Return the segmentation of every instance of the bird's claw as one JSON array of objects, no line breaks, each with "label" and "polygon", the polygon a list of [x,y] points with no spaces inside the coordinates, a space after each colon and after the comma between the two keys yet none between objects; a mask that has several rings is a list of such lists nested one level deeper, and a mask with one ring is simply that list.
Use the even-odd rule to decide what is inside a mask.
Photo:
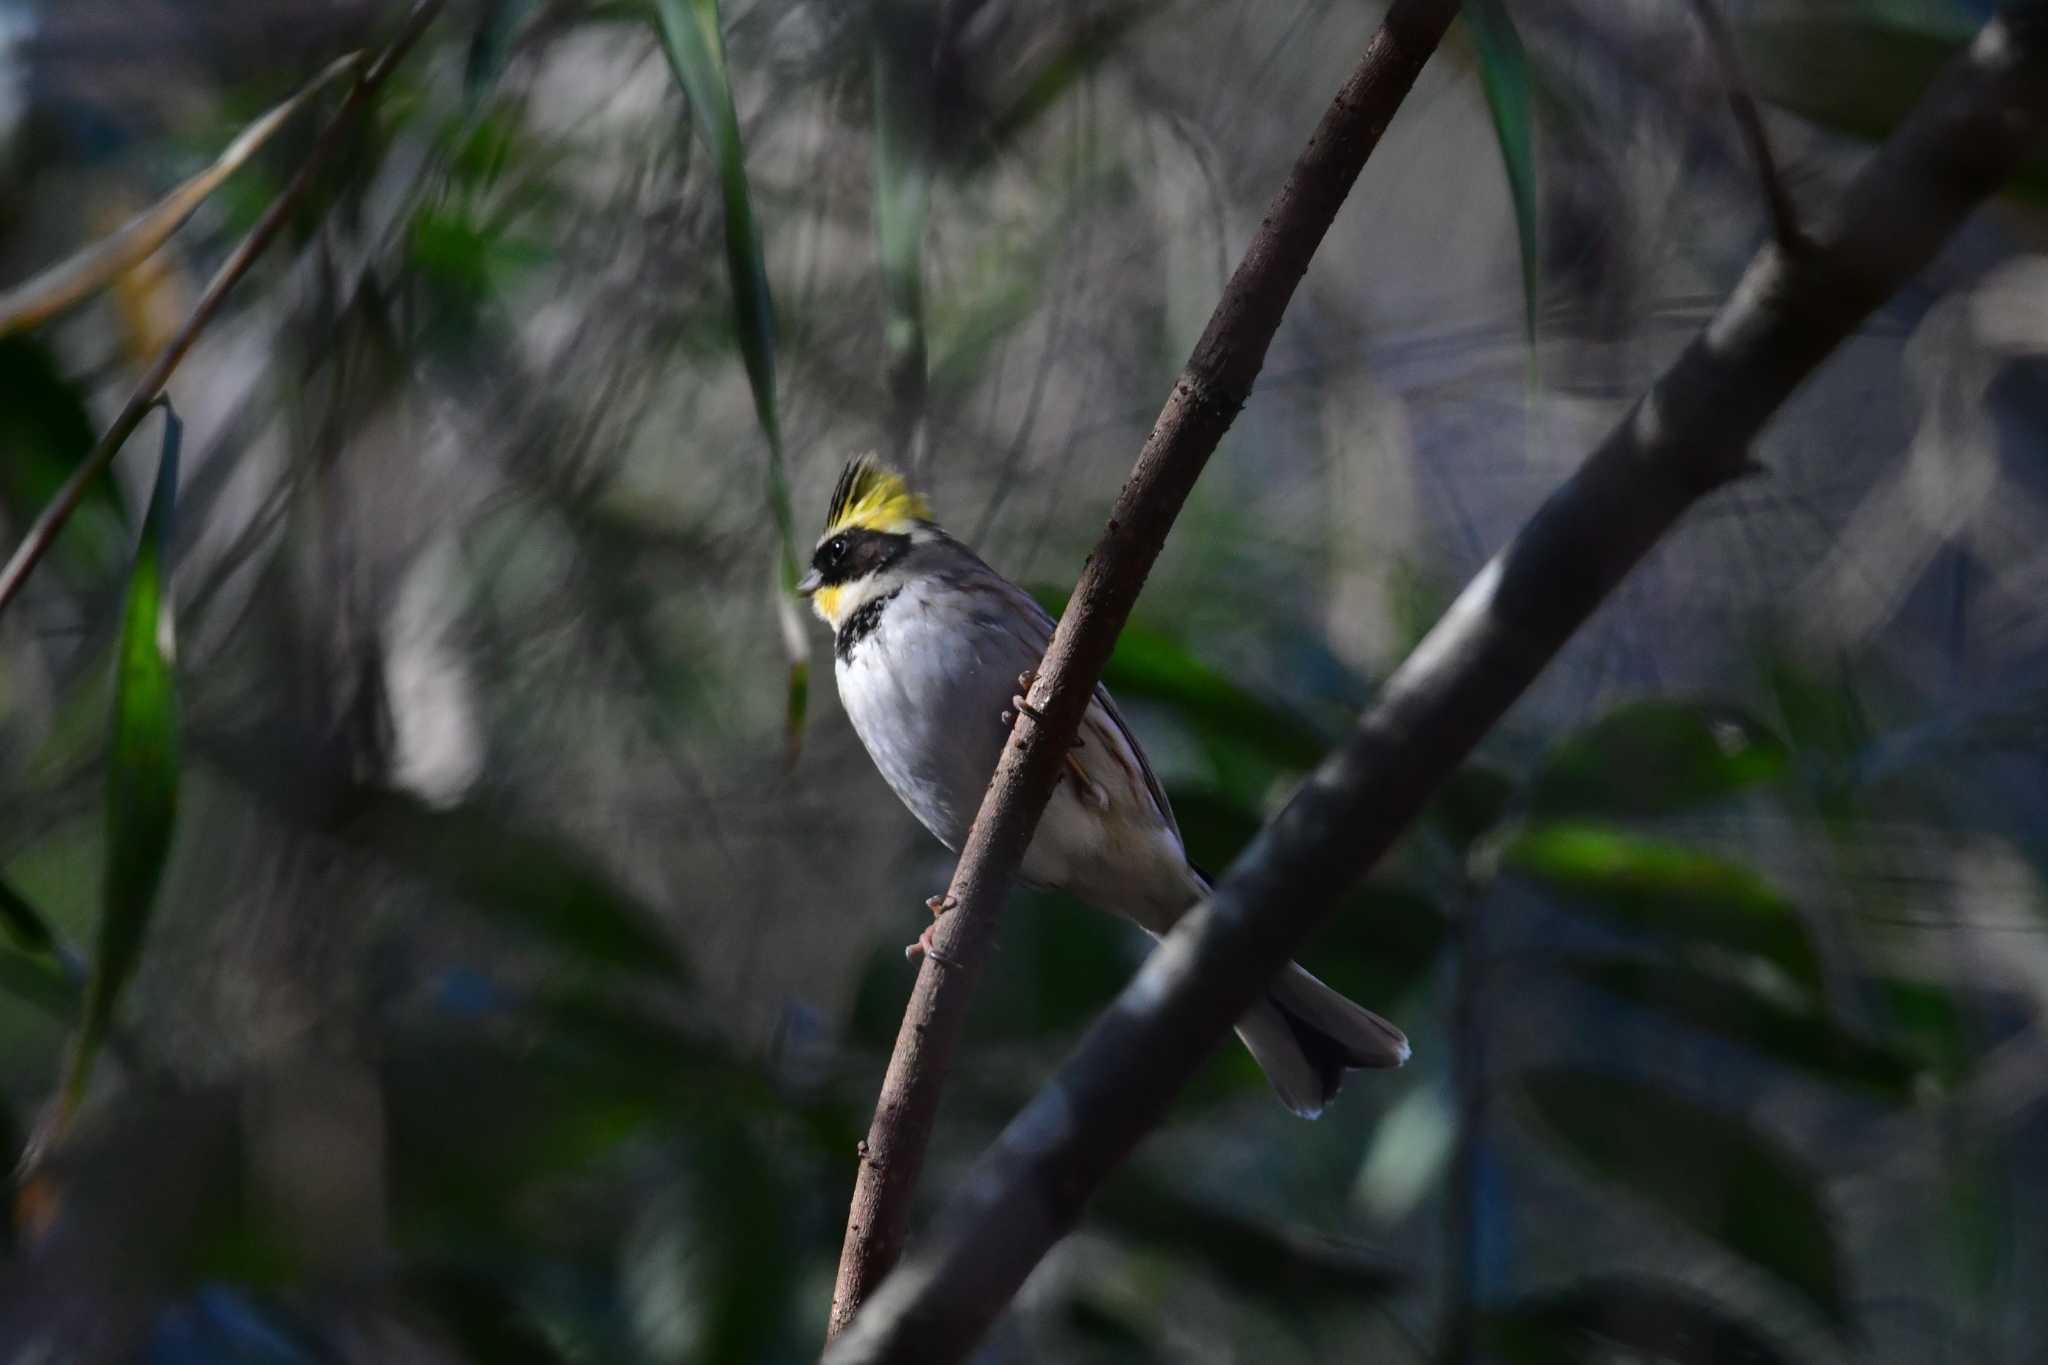
[{"label": "bird's claw", "polygon": [[935,917],[958,907],[958,898],[948,893],[929,897],[925,902],[927,907]]}]

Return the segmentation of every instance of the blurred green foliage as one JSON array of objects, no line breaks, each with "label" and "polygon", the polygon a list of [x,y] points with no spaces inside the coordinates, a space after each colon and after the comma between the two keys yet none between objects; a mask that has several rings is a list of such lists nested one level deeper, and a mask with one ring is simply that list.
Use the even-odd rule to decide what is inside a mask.
[{"label": "blurred green foliage", "polygon": [[[810,641],[787,596],[807,537],[794,498],[853,432],[929,430],[932,481],[982,522],[1051,611],[1106,499],[1090,430],[1032,423],[1100,396],[1049,373],[1064,360],[1144,421],[1174,299],[1068,299],[1065,280],[1206,280],[1195,233],[1145,197],[1159,184],[1226,249],[1269,187],[1227,157],[1299,130],[1239,129],[1186,95],[1182,39],[1221,12],[1140,5],[879,7],[875,13],[672,0],[583,5],[487,0],[450,19],[296,228],[290,265],[250,283],[254,384],[205,388],[206,448],[181,485],[173,435],[133,532],[116,482],[98,485],[0,634],[0,1063],[8,1140],[24,1143],[68,1031],[112,1058],[54,1175],[56,1236],[0,1273],[0,1340],[75,1302],[129,1332],[115,1359],[329,1361],[375,1321],[399,1360],[791,1362],[815,1357],[860,1136],[912,976],[902,956],[944,871],[823,706],[802,767],[761,761],[764,714],[793,742],[811,712]],[[1763,675],[1703,693],[1630,682],[1532,702],[1437,793],[1416,831],[1302,951],[1319,976],[1409,1027],[1418,1051],[1402,1074],[1357,1077],[1318,1126],[1280,1114],[1242,1048],[1225,1047],[1010,1315],[991,1360],[1775,1361],[1917,1357],[1888,1337],[1882,1287],[1939,1267],[1923,1306],[1945,1339],[2032,1339],[2038,1172],[1987,1091],[2030,1115],[2040,1007],[1960,924],[1886,921],[2029,902],[2012,941],[2040,933],[2040,858],[2014,857],[2003,779],[2040,736],[2036,692],[1952,717],[1870,659],[1818,654],[1764,601]],[[1466,394],[1378,335],[1411,326],[1394,309],[1328,327],[1319,296],[1201,490],[1105,675],[1164,774],[1191,859],[1220,877],[1449,603],[1447,585],[1391,549],[1336,590],[1313,495],[1370,440],[1353,409],[1291,409],[1288,370],[1367,345],[1389,391]],[[1592,182],[1563,110],[1603,81],[1602,46],[1535,6],[1468,5],[1478,63],[1423,89],[1400,176],[1481,175],[1437,147],[1430,100],[1460,105],[1500,154],[1502,249],[1520,265],[1521,341],[1559,346],[1546,310],[1607,236],[1573,237],[1567,196]],[[1131,927],[1058,895],[1020,891],[978,1001],[926,1186],[934,1203],[1114,997],[1150,945]],[[1758,93],[1780,112],[1864,138],[1890,129],[1960,34],[1874,6],[1743,25]],[[77,331],[0,341],[0,514],[16,535],[89,448],[110,345],[89,316]],[[195,225],[202,265],[292,171],[288,146],[235,182]],[[1336,6],[1222,14],[1271,42],[1276,81]],[[1638,126],[1629,154],[1690,176],[1710,131]],[[1502,427],[1397,452],[1418,479],[1483,447],[1490,485]],[[1591,323],[1555,395],[1576,406],[1616,383]],[[1403,184],[1379,164],[1357,231],[1369,254]],[[1946,838],[1940,877],[1888,860],[1905,828]],[[197,655],[171,655],[169,563],[199,547],[177,601]],[[1876,1222],[1841,1196],[1860,1177],[1912,1190]],[[1385,620],[1377,651],[1344,636],[1363,587]],[[755,565],[772,542],[780,620],[764,625]],[[1450,485],[1407,502],[1379,464],[1363,487],[1409,516]],[[726,456],[760,438],[769,498]],[[102,1258],[141,1290],[92,1299]],[[97,908],[91,970],[68,945]],[[1416,353],[1491,346],[1431,333]]]}]

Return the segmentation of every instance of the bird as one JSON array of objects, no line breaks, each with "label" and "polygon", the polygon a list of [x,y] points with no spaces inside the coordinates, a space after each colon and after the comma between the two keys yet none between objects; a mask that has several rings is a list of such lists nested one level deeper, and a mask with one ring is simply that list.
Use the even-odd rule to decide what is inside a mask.
[{"label": "bird", "polygon": [[[833,631],[834,672],[843,711],[886,783],[929,833],[957,854],[981,805],[1022,697],[1050,642],[1056,622],[1036,601],[936,523],[927,500],[901,474],[865,454],[849,459],[832,490],[823,530],[796,590]],[[1135,734],[1106,688],[1098,684],[1019,871],[1027,885],[1061,890],[1098,909],[1127,918],[1157,939],[1211,893],[1210,883],[1188,858],[1169,800]],[[1334,1097],[1347,1069],[1400,1067],[1411,1053],[1403,1032],[1290,962],[1235,1028],[1284,1105],[1299,1116],[1315,1118]],[[951,907],[943,896],[927,901],[935,916]],[[909,955],[931,948],[929,927]]]}]

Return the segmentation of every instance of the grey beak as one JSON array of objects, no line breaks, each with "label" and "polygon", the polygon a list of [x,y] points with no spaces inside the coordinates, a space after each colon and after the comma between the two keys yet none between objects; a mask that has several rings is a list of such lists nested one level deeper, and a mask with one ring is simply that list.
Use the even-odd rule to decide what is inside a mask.
[{"label": "grey beak", "polygon": [[824,584],[818,569],[812,568],[795,584],[795,591],[799,596],[807,598],[813,595]]}]

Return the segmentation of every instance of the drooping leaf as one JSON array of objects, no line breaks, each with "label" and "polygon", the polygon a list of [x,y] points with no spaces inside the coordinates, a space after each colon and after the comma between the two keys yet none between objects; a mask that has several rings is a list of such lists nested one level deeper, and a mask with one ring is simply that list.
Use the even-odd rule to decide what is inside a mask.
[{"label": "drooping leaf", "polygon": [[767,448],[766,469],[770,510],[778,535],[777,573],[784,603],[784,637],[789,659],[787,747],[792,759],[798,748],[807,702],[807,684],[800,675],[809,655],[801,635],[786,628],[799,572],[794,514],[785,466],[776,389],[774,308],[749,190],[738,118],[723,42],[718,0],[652,0],[663,49],[691,107],[694,127],[717,165],[723,205],[727,269],[734,306],[734,325]]},{"label": "drooping leaf", "polygon": [[1653,964],[1625,958],[1576,959],[1564,965],[1568,974],[1603,991],[1751,1049],[1775,1061],[1826,1079],[1871,1091],[1895,1102],[1908,1099],[1919,1071],[1915,1065],[1889,1049],[1847,1032],[1810,1005],[1760,991],[1726,976],[1676,964]]},{"label": "drooping leaf", "polygon": [[1529,806],[1532,816],[1547,819],[1588,816],[1661,816],[1695,809],[1783,775],[1790,757],[1785,743],[1759,721],[1733,709],[1676,702],[1646,702],[1620,707],[1556,745],[1532,783]]},{"label": "drooping leaf", "polygon": [[1626,927],[1665,935],[1687,945],[1703,945],[1754,955],[1772,963],[1795,982],[1812,988],[1820,982],[1820,964],[1797,910],[1753,871],[1712,854],[1611,827],[1579,823],[1556,823],[1523,829],[1498,852],[1500,869],[1536,882],[1557,893],[1564,907],[1585,911]]},{"label": "drooping leaf", "polygon": [[56,938],[43,915],[4,878],[0,878],[0,927],[18,948],[33,954],[49,954],[55,951]]},{"label": "drooping leaf", "polygon": [[478,800],[443,809],[393,794],[385,794],[359,816],[347,831],[351,838],[465,900],[486,913],[525,930],[572,962],[644,974],[674,983],[689,976],[682,952],[665,932],[655,911],[619,884],[586,853],[554,833],[531,826]]},{"label": "drooping leaf", "polygon": [[1822,1200],[1820,1175],[1739,1120],[1651,1086],[1589,1072],[1559,1069],[1530,1073],[1519,1081],[1519,1094],[1548,1131],[1592,1171],[1795,1288],[1839,1328],[1848,1326],[1848,1301],[1831,1219]]},{"label": "drooping leaf", "polygon": [[1377,1125],[1354,1184],[1354,1200],[1382,1227],[1394,1225],[1414,1211],[1450,1166],[1460,1125],[1449,1085],[1439,1082],[1416,1085],[1394,1103]]},{"label": "drooping leaf", "polygon": [[1583,1283],[1559,1292],[1524,1299],[1484,1316],[1479,1335],[1489,1349],[1511,1365],[1610,1365],[1621,1351],[1632,1361],[1692,1365],[1789,1365],[1791,1358],[1726,1309],[1692,1293],[1654,1281],[1613,1279]]},{"label": "drooping leaf", "polygon": [[484,0],[472,31],[465,56],[464,77],[465,98],[472,103],[479,101],[497,84],[512,50],[513,40],[524,23],[538,7],[539,0]]},{"label": "drooping leaf", "polygon": [[299,91],[252,123],[204,170],[182,183],[156,204],[108,237],[96,242],[0,296],[0,335],[23,330],[62,314],[108,286],[155,252],[226,179],[247,162],[317,91],[335,79],[356,69],[361,54],[349,54],[332,63]]},{"label": "drooping leaf", "polygon": [[[95,444],[96,434],[83,389],[64,375],[46,346],[33,337],[0,337],[0,498],[17,524],[28,525],[64,484]],[[96,479],[54,546],[56,567],[79,587],[95,586],[111,573],[126,551],[122,509],[112,480]]]},{"label": "drooping leaf", "polygon": [[165,401],[165,426],[157,473],[122,609],[112,734],[108,756],[106,863],[98,944],[81,1025],[63,1089],[65,1106],[73,1108],[82,1096],[124,987],[139,963],[161,876],[170,850],[177,804],[179,749],[171,547],[183,425]]},{"label": "drooping leaf", "polygon": [[924,418],[928,378],[922,283],[922,256],[932,183],[932,67],[937,7],[915,1],[876,5],[872,56],[875,115],[874,178],[875,231],[886,306],[885,329],[886,373],[891,405],[889,429],[893,457],[902,464],[914,463],[916,432]]},{"label": "drooping leaf", "polygon": [[1522,267],[1527,335],[1533,342],[1540,296],[1537,201],[1530,78],[1527,55],[1503,0],[1466,0],[1461,11],[1473,34],[1478,53],[1481,78],[1509,186],[1516,222]]}]

